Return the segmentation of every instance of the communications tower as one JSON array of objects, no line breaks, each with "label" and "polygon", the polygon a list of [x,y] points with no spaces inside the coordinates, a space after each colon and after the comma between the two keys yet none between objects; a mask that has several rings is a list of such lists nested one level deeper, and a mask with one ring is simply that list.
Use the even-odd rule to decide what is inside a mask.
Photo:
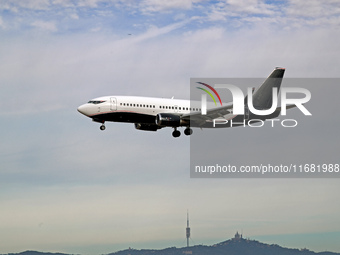
[{"label": "communications tower", "polygon": [[189,247],[189,242],[190,234],[189,219],[189,215],[187,211],[187,222],[186,235],[187,243],[187,247]]}]

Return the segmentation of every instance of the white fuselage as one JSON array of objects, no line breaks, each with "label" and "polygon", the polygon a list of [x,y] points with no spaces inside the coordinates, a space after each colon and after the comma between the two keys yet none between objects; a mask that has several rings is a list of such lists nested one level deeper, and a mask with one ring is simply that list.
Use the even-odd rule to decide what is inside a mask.
[{"label": "white fuselage", "polygon": [[94,119],[102,115],[112,113],[127,113],[147,115],[151,116],[155,116],[159,113],[171,113],[179,115],[186,114],[192,112],[198,112],[201,110],[198,103],[193,104],[190,100],[171,99],[161,98],[144,97],[130,96],[108,96],[104,97],[101,97],[90,100],[89,102],[78,107],[78,111],[83,114]]},{"label": "white fuselage", "polygon": [[191,135],[193,131],[190,127],[209,128],[215,128],[217,122],[219,128],[227,127],[231,127],[248,124],[250,119],[256,122],[268,119],[276,118],[280,114],[281,108],[270,108],[273,100],[273,88],[278,94],[285,70],[284,68],[276,68],[258,89],[251,95],[250,95],[258,110],[265,110],[269,109],[274,111],[267,115],[250,112],[246,103],[247,95],[244,99],[238,95],[238,99],[237,105],[243,110],[238,113],[233,111],[234,103],[222,104],[220,97],[213,87],[207,84],[199,82],[198,83],[205,86],[217,96],[220,102],[221,106],[217,104],[215,98],[208,90],[200,88],[211,96],[215,104],[205,101],[203,95],[200,101],[131,96],[108,96],[96,98],[78,107],[78,111],[96,122],[102,123],[100,129],[105,130],[105,121],[134,123],[136,129],[148,131],[156,131],[161,128],[168,127],[174,128],[173,136],[178,137],[181,133],[176,129],[179,127],[186,127],[184,134]]}]

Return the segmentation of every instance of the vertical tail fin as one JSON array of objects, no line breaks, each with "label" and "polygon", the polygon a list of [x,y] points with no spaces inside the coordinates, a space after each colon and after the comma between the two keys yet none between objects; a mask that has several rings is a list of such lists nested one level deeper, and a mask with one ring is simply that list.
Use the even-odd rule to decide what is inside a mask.
[{"label": "vertical tail fin", "polygon": [[[248,101],[247,102],[248,98],[247,100],[248,96],[247,94],[244,99],[244,104],[246,105]],[[255,90],[255,87],[253,87],[252,90],[252,96]]]},{"label": "vertical tail fin", "polygon": [[253,95],[253,104],[256,109],[269,109],[272,105],[273,98],[272,95],[272,88],[277,88],[277,93],[279,93],[280,88],[284,74],[285,70],[286,69],[277,67],[269,76],[264,82],[255,92]]}]

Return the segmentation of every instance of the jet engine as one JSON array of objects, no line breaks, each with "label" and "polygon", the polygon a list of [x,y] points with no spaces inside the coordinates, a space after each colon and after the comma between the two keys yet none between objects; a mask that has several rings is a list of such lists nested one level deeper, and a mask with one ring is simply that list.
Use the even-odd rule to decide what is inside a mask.
[{"label": "jet engine", "polygon": [[157,126],[158,125],[153,124],[149,124],[135,123],[135,128],[139,130],[150,131],[157,131],[157,130],[162,128]]},{"label": "jet engine", "polygon": [[156,124],[161,127],[166,127],[164,126],[173,127],[178,127],[186,124],[181,120],[180,116],[172,114],[166,113],[158,113],[156,117]]}]

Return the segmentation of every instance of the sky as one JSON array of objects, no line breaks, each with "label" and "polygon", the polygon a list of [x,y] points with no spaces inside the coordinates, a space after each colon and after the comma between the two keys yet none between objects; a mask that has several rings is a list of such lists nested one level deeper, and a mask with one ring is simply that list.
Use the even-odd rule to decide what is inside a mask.
[{"label": "sky", "polygon": [[[340,253],[340,219],[340,179],[190,179],[190,138],[183,136],[174,140],[169,127],[152,133],[136,130],[132,124],[107,123],[105,132],[99,131],[99,125],[77,112],[77,107],[93,98],[108,95],[130,95],[190,99],[190,77],[207,77],[266,78],[276,66],[286,67],[286,78],[339,78],[340,40],[340,2],[332,0],[294,0],[280,1],[246,0],[205,1],[201,0],[146,0],[142,1],[96,0],[71,1],[65,0],[0,0],[0,116],[1,126],[0,141],[0,254],[31,250],[85,254],[105,254],[130,247],[138,249],[151,248],[182,247],[186,245],[185,233],[187,209],[190,215],[191,244],[213,244],[229,239],[239,230],[245,237],[292,248],[308,248],[315,251],[329,250]],[[325,163],[338,163],[339,139],[338,101],[339,87],[322,84],[310,86],[312,97],[309,108],[313,115],[307,118],[295,109],[290,111],[291,117],[300,120],[297,129],[274,128],[268,129],[237,128],[220,130],[225,146],[222,155],[227,158],[262,159],[265,163],[269,156],[287,161],[300,158],[309,163],[316,159]],[[203,135],[210,131],[195,129],[193,135]]]}]

